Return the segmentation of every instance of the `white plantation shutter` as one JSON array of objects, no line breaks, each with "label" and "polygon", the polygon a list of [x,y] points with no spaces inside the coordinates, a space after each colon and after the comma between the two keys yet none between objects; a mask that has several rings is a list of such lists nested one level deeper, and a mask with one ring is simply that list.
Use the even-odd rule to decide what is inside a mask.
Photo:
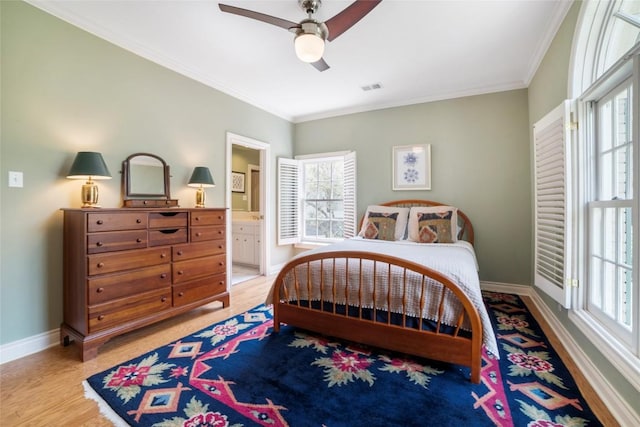
[{"label": "white plantation shutter", "polygon": [[344,238],[349,238],[354,237],[357,233],[356,227],[357,225],[356,213],[357,215],[356,200],[356,155],[354,151],[344,156],[344,179],[343,183],[344,223],[343,228]]},{"label": "white plantation shutter", "polygon": [[570,272],[568,266],[570,259],[570,235],[571,227],[568,209],[570,198],[570,148],[571,137],[569,100],[565,102],[550,112],[533,126],[535,158],[534,172],[535,186],[535,271],[534,284],[565,307],[570,307]]},{"label": "white plantation shutter", "polygon": [[278,244],[281,245],[297,243],[299,240],[299,214],[300,210],[299,201],[299,165],[296,160],[284,158],[278,158]]}]

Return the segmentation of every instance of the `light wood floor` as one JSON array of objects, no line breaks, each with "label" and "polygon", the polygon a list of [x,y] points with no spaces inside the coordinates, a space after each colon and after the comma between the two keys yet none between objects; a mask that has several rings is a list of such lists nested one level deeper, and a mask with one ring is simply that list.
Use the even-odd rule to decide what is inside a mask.
[{"label": "light wood floor", "polygon": [[[111,426],[110,422],[100,415],[96,402],[85,398],[81,382],[89,376],[155,348],[190,334],[211,324],[243,312],[263,302],[273,279],[261,277],[232,287],[230,307],[222,309],[218,302],[174,318],[113,339],[99,349],[98,358],[81,364],[77,345],[66,347],[57,346],[41,352],[0,366],[0,426]],[[540,321],[540,314],[533,311],[558,352],[564,353],[563,359],[576,376],[584,395],[605,426],[618,426],[614,419],[562,349],[561,345],[546,325]]]}]

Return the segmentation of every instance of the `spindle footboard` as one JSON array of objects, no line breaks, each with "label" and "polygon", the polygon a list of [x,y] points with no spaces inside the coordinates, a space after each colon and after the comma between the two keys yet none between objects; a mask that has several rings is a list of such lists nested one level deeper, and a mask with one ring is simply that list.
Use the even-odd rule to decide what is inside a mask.
[{"label": "spindle footboard", "polygon": [[278,332],[282,323],[334,337],[402,353],[471,367],[471,382],[479,383],[482,358],[483,330],[481,317],[476,306],[459,286],[446,275],[420,264],[389,255],[360,251],[330,251],[301,256],[293,259],[279,273],[271,290],[274,314],[274,330]]}]

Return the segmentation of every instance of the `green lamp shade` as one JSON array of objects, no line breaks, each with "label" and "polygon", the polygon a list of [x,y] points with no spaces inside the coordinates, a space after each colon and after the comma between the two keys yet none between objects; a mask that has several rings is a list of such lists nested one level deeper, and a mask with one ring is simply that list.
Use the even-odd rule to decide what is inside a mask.
[{"label": "green lamp shade", "polygon": [[211,174],[207,167],[195,167],[190,179],[188,185],[192,187],[211,187],[215,186],[215,184]]},{"label": "green lamp shade", "polygon": [[101,154],[97,152],[78,152],[71,167],[67,177],[71,179],[111,179],[111,175]]}]

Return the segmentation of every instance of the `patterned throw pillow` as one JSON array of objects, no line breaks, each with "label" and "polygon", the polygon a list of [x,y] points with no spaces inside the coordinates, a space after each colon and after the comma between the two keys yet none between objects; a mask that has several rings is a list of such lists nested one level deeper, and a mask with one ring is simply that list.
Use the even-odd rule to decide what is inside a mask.
[{"label": "patterned throw pillow", "polygon": [[363,237],[367,239],[372,239],[394,241],[395,237],[396,224],[398,213],[369,212],[366,221],[367,223],[364,230]]},{"label": "patterned throw pillow", "polygon": [[421,243],[452,243],[452,223],[453,211],[449,211],[426,213],[418,213],[418,241]]}]

